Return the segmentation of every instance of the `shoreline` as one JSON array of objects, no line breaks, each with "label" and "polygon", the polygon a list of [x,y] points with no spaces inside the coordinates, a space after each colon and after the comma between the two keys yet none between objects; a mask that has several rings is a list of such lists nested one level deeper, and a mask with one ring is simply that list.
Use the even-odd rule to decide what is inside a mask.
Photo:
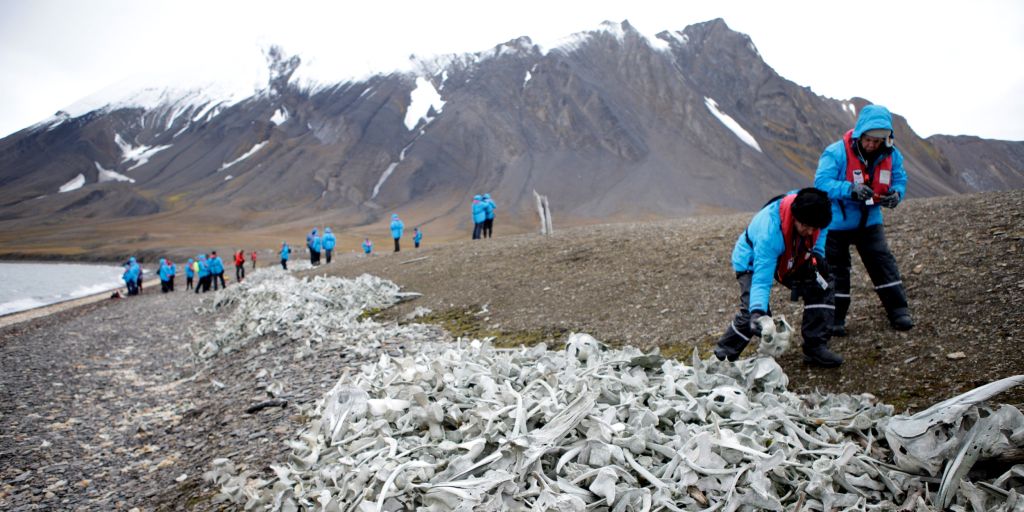
[{"label": "shoreline", "polygon": [[[119,291],[125,288],[123,284],[99,293],[64,300],[11,313],[0,315],[0,329],[8,326],[39,318],[78,307],[110,299],[110,295],[114,290]],[[143,290],[159,284],[159,279],[143,280]],[[122,298],[126,298],[122,293]]]}]

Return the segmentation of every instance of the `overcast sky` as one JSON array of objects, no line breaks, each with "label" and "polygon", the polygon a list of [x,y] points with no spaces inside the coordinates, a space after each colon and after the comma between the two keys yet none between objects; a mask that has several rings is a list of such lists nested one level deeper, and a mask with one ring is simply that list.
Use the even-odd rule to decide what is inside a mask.
[{"label": "overcast sky", "polygon": [[585,0],[450,1],[338,0],[330,2],[245,0],[0,0],[0,137],[42,120],[57,110],[136,73],[205,65],[227,69],[225,63],[260,57],[260,49],[272,43],[343,76],[360,76],[401,66],[413,52],[418,56],[479,51],[524,34],[538,43],[549,43],[574,32],[597,28],[602,21],[628,21],[648,35],[720,17],[733,29],[749,35],[768,64],[783,76],[824,96],[841,99],[859,95],[905,116],[917,134],[965,134],[1024,141],[1024,2],[1018,0],[832,2]]}]

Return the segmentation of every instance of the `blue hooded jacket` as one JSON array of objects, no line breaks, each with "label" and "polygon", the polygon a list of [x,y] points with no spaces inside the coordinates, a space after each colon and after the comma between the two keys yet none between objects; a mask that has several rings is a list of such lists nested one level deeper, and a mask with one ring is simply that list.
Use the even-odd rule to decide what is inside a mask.
[{"label": "blue hooded jacket", "polygon": [[176,265],[172,262],[169,260],[165,260],[166,264],[168,267],[168,277],[172,277],[176,276]]},{"label": "blue hooded jacket", "polygon": [[333,250],[336,245],[336,238],[332,231],[330,227],[325,228],[325,233],[322,239],[322,245],[324,250]]},{"label": "blue hooded jacket", "polygon": [[[832,201],[833,220],[828,229],[835,231],[844,231],[860,228],[863,203],[851,199],[850,194],[853,184],[846,180],[847,157],[843,139],[841,139],[826,148],[820,158],[814,181],[815,187],[826,192]],[[868,105],[861,111],[852,134],[855,144],[864,132],[875,129],[884,129],[893,130],[891,114],[884,106]],[[882,151],[892,153],[892,181],[890,189],[897,191],[902,201],[906,192],[907,177],[903,164],[904,158],[897,148],[883,146]],[[864,227],[882,224],[883,218],[880,204],[866,205],[867,218]],[[883,152],[877,159],[885,158]]]},{"label": "blue hooded jacket", "polygon": [[[779,258],[786,249],[781,228],[780,205],[781,198],[768,204],[755,215],[746,230],[740,234],[732,253],[732,265],[736,272],[753,272],[749,304],[749,311],[758,310],[768,312],[770,292]],[[822,229],[812,251],[823,258],[828,228]],[[792,194],[798,192],[794,190],[787,193]]]},{"label": "blue hooded jacket", "polygon": [[194,277],[194,273],[192,267],[193,267],[194,259],[190,258],[189,258],[186,265],[185,269],[186,273],[186,277],[190,278]]},{"label": "blue hooded jacket", "polygon": [[134,264],[134,257],[129,262],[124,265],[125,270],[122,277],[126,284],[137,282],[139,267]]},{"label": "blue hooded jacket", "polygon": [[161,258],[159,261],[159,277],[161,281],[169,281],[170,277],[170,268],[167,264],[165,259]]},{"label": "blue hooded jacket", "polygon": [[489,194],[485,194],[481,197],[485,207],[485,220],[491,220],[495,218],[495,214],[496,204],[491,198]]},{"label": "blue hooded jacket", "polygon": [[311,232],[307,234],[306,240],[308,249],[312,249],[313,245],[313,238],[318,236],[317,232],[318,234],[317,228],[313,228]]},{"label": "blue hooded jacket", "polygon": [[200,278],[208,277],[210,274],[210,269],[204,254],[197,255],[197,262],[199,267],[198,276]]},{"label": "blue hooded jacket", "polygon": [[222,259],[218,256],[214,256],[209,259],[207,263],[211,274],[219,274],[224,272],[224,268]]},{"label": "blue hooded jacket", "polygon": [[363,249],[365,254],[370,254],[372,251],[373,246],[372,242],[368,239],[367,239],[363,242],[362,247]]},{"label": "blue hooded jacket", "polygon": [[481,195],[475,195],[473,199],[472,208],[472,216],[474,224],[477,224],[486,221],[486,206],[482,199]]},{"label": "blue hooded jacket", "polygon": [[423,234],[421,230],[418,229],[420,228],[416,228],[414,238],[414,243],[419,243],[422,239]]},{"label": "blue hooded jacket", "polygon": [[286,244],[288,243],[283,242],[282,247],[280,253],[280,258],[282,261],[286,261],[289,259],[290,251],[291,253],[290,247]]},{"label": "blue hooded jacket", "polygon": [[392,234],[392,238],[397,239],[401,238],[404,228],[404,224],[399,218],[397,214],[392,214],[392,220],[390,224],[390,229]]}]

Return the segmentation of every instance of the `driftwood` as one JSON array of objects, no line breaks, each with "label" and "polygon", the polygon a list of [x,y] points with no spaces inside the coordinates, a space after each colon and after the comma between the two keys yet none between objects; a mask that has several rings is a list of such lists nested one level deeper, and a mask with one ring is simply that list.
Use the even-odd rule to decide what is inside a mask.
[{"label": "driftwood", "polygon": [[270,399],[253,405],[246,409],[246,414],[252,414],[269,407],[275,407],[279,406],[283,408],[288,405],[288,401],[283,399]]},{"label": "driftwood", "polygon": [[423,256],[425,257],[416,258],[409,260],[401,262],[401,264],[406,264],[420,261],[425,260],[429,258],[429,256]]}]

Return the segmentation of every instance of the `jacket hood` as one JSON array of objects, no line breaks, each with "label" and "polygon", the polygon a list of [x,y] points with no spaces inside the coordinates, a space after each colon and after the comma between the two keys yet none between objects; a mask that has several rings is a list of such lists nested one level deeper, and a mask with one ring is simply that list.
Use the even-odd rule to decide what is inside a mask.
[{"label": "jacket hood", "polygon": [[482,198],[485,200],[486,200],[490,199],[490,195],[488,194],[483,194]]},{"label": "jacket hood", "polygon": [[875,129],[886,129],[892,132],[892,118],[890,113],[887,108],[879,105],[868,105],[862,109],[855,126],[853,133],[853,138],[860,138],[864,132]]},{"label": "jacket hood", "polygon": [[330,227],[326,227],[328,228],[325,228],[325,233],[331,233],[332,231]]},{"label": "jacket hood", "polygon": [[474,201],[478,201],[482,200],[482,196],[480,195],[475,195],[473,198]]},{"label": "jacket hood", "polygon": [[312,234],[316,234],[318,232],[317,228],[313,228],[311,232]]},{"label": "jacket hood", "polygon": [[391,220],[398,220],[399,218],[398,214],[392,214],[391,218],[393,219]]}]

